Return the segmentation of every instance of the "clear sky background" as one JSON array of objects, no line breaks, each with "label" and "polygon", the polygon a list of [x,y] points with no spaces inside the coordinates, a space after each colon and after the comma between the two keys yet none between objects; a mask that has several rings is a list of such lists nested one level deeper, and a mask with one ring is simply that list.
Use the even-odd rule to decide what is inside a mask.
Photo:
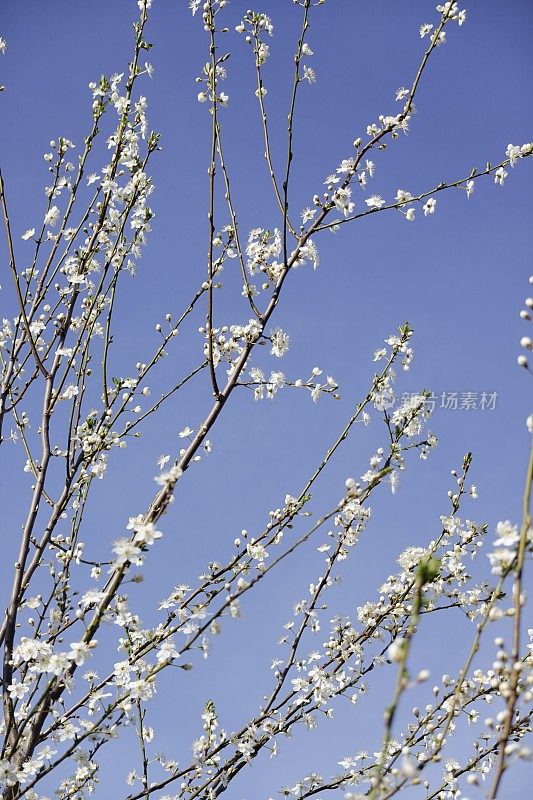
[{"label": "clear sky background", "polygon": [[[368,532],[344,568],[344,583],[328,600],[351,613],[374,594],[407,544],[424,545],[438,530],[440,515],[448,512],[449,469],[460,466],[465,451],[473,451],[472,481],[478,486],[479,500],[467,506],[463,515],[494,525],[502,518],[518,522],[529,442],[524,420],[532,410],[531,379],[516,366],[520,337],[532,332],[518,317],[526,296],[533,294],[531,162],[518,163],[502,189],[489,178],[478,181],[472,199],[459,189],[439,194],[436,214],[408,224],[398,212],[380,213],[317,239],[322,261],[316,273],[306,267],[291,276],[274,321],[292,336],[289,355],[271,367],[305,379],[316,364],[339,381],[342,401],[325,397],[314,405],[307,394],[283,390],[273,402],[255,403],[245,390],[230,403],[212,437],[214,451],[181,481],[175,503],[161,525],[165,534],[146,565],[147,582],[135,590],[139,607],[151,607],[176,584],[194,580],[208,560],[224,558],[241,529],[258,530],[287,492],[296,494],[369,386],[373,373],[372,353],[406,319],[415,328],[413,368],[399,379],[402,391],[498,393],[494,410],[436,410],[431,426],[441,442],[427,463],[411,459],[395,498],[382,491]],[[410,133],[373,158],[377,167],[372,189],[389,200],[400,186],[414,194],[504,159],[506,146],[532,140],[533,4],[527,0],[469,1],[467,25],[449,27],[448,43],[434,54],[421,86]],[[195,78],[208,56],[206,33],[181,0],[155,0],[148,29],[156,75],[143,83],[152,128],[162,132],[162,152],[153,159],[155,220],[149,246],[117,312],[118,335],[113,355],[118,370],[145,358],[155,344],[154,323],[183,308],[205,274],[209,113],[197,100]],[[124,70],[130,56],[136,4],[130,0],[80,2],[0,0],[0,33],[8,42],[0,80],[8,88],[1,100],[0,154],[16,238],[42,218],[48,141],[62,134],[81,146],[90,124],[90,80]],[[309,36],[318,83],[302,85],[297,112],[292,210],[304,208],[341,160],[351,154],[351,144],[379,114],[395,113],[394,92],[401,85],[409,86],[423,51],[418,25],[435,21],[434,4],[425,2],[330,0],[312,13]],[[275,641],[320,566],[311,546],[244,604],[244,620],[226,625],[210,659],[191,672],[165,679],[153,711],[157,748],[186,763],[191,739],[199,736],[204,700],[215,698],[224,728],[235,729],[255,710],[269,686],[269,661],[280,653]],[[229,107],[220,114],[241,230],[279,225],[264,162],[251,55],[234,29],[249,1],[233,0],[226,10]],[[110,477],[97,487],[87,526],[98,540],[121,536],[126,518],[143,510],[153,495],[157,456],[179,450],[178,430],[198,424],[209,404],[207,375],[147,425],[144,438],[110,460]],[[277,761],[260,760],[228,793],[232,800],[266,798],[312,769],[325,775],[335,773],[339,758],[363,748],[378,750],[384,693],[377,691],[354,711],[342,709],[331,727],[293,738]],[[281,167],[294,51],[301,13],[287,0],[265,0],[260,9],[271,15],[276,29],[265,71],[275,164]],[[316,513],[337,501],[347,475],[361,476],[383,433],[376,418],[370,429],[358,431],[341,450],[313,497]],[[417,659],[440,675],[461,661],[470,633],[460,618],[451,616],[434,641],[431,631],[421,630]],[[2,503],[5,535],[18,529],[29,491],[29,477],[2,466]],[[176,344],[161,370],[161,381],[202,359],[198,317]],[[119,746],[97,796],[110,797],[133,762]],[[249,315],[239,296],[222,300],[215,312],[218,324],[242,323]],[[527,768],[506,783],[500,800],[526,796]],[[0,295],[1,315],[11,315],[5,290]],[[2,285],[8,286],[7,261],[2,256]],[[95,172],[106,156],[102,149],[95,154]],[[9,457],[23,465],[22,453]],[[353,190],[360,209],[364,198]]]}]

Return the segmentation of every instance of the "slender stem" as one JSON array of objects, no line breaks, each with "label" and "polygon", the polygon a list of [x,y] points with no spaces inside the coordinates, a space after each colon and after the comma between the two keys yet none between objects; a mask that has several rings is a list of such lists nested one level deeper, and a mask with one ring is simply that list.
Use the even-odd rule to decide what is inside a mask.
[{"label": "slender stem", "polygon": [[525,602],[523,595],[523,576],[528,538],[531,528],[531,498],[533,482],[533,438],[532,440],[523,497],[523,518],[518,549],[514,565],[513,604],[514,610],[513,637],[511,655],[509,687],[507,699],[505,715],[498,746],[498,760],[492,785],[487,800],[496,800],[504,773],[507,767],[507,746],[513,727],[516,706],[518,699],[518,685],[521,673],[520,652],[521,643],[522,609]]},{"label": "slender stem", "polygon": [[13,243],[10,226],[10,222],[5,193],[5,188],[2,173],[0,168],[0,199],[2,207],[9,254],[9,262],[19,306],[20,314],[22,318],[27,339],[34,357],[37,366],[44,377],[48,379],[48,373],[39,355],[33,336],[31,332],[23,298],[20,290],[20,286],[16,266]]},{"label": "slender stem", "polygon": [[208,301],[206,323],[206,333],[207,337],[209,370],[214,397],[219,401],[220,393],[215,370],[213,332],[213,256],[215,228],[214,219],[216,156],[218,132],[217,113],[217,106],[218,102],[217,91],[218,86],[215,32],[215,17],[210,1],[209,8],[210,53],[210,70],[208,80],[208,84],[211,95],[211,134],[209,176],[209,208],[208,212],[209,230],[208,255]]}]

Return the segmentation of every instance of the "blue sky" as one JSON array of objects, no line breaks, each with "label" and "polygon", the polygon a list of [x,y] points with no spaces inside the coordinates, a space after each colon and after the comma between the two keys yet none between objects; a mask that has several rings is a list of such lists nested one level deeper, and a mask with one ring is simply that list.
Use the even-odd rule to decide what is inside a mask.
[{"label": "blue sky", "polygon": [[[212,438],[214,451],[181,482],[174,506],[164,520],[165,537],[154,552],[137,600],[148,605],[179,581],[191,581],[211,558],[223,559],[241,528],[257,529],[288,492],[296,493],[373,379],[372,353],[406,319],[415,330],[413,368],[400,378],[403,391],[497,393],[494,410],[436,410],[431,426],[441,443],[428,462],[410,461],[397,496],[380,495],[367,537],[345,568],[344,585],[330,602],[351,610],[372,596],[404,547],[430,539],[448,507],[449,469],[459,467],[466,450],[474,453],[472,476],[480,498],[463,513],[492,526],[502,518],[518,522],[529,443],[524,420],[531,411],[531,382],[516,364],[520,338],[531,332],[518,315],[526,296],[532,295],[531,164],[525,161],[512,169],[504,187],[495,186],[491,178],[479,180],[472,199],[459,189],[439,194],[436,214],[409,223],[397,212],[375,215],[317,239],[322,261],[316,272],[306,268],[291,275],[273,322],[291,334],[291,349],[280,367],[290,376],[306,378],[316,364],[339,381],[342,400],[312,404],[307,394],[283,390],[273,402],[254,403],[246,391],[233,398]],[[467,25],[450,27],[447,44],[434,54],[421,86],[410,131],[373,158],[377,167],[372,189],[390,199],[400,186],[415,194],[503,159],[507,145],[532,141],[533,5],[526,0],[469,2]],[[162,151],[153,161],[155,219],[151,241],[117,312],[119,333],[113,354],[118,368],[141,359],[155,345],[154,323],[185,306],[205,272],[209,114],[196,100],[195,78],[209,55],[199,16],[193,19],[182,0],[155,0],[149,27],[155,76],[144,80],[151,126],[162,133]],[[125,69],[131,49],[131,25],[137,5],[129,0],[83,3],[3,0],[0,34],[9,42],[0,80],[8,89],[2,97],[1,160],[16,237],[42,217],[48,141],[62,134],[80,145],[90,122],[90,80]],[[291,206],[295,212],[308,205],[326,177],[349,152],[352,141],[379,115],[395,112],[394,90],[410,83],[423,51],[417,27],[436,16],[432,3],[330,0],[312,13],[309,37],[318,82],[302,85],[298,104]],[[226,626],[209,661],[175,687],[171,718],[156,704],[160,749],[185,761],[191,736],[198,736],[202,704],[213,695],[229,730],[260,702],[280,631],[319,565],[310,548],[245,605],[244,621]],[[250,53],[233,29],[249,4],[233,0],[226,9],[229,107],[220,113],[241,231],[280,224],[262,157],[263,150]],[[208,405],[209,386],[202,381],[167,405],[139,441],[112,459],[109,479],[97,487],[87,523],[99,537],[116,538],[129,515],[139,512],[152,499],[156,457],[179,450],[178,430],[197,425]],[[377,749],[381,730],[378,691],[351,717],[341,710],[332,735],[297,736],[283,757],[245,771],[230,798],[265,798],[311,769],[334,774],[337,757],[361,748]],[[292,57],[301,15],[289,0],[266,0],[260,9],[271,15],[276,29],[265,71],[275,164],[283,164]],[[348,474],[361,475],[381,434],[377,422],[346,443],[315,493],[316,512],[334,503]],[[202,357],[198,321],[186,330],[161,369],[161,381]],[[28,491],[18,472],[1,479],[8,525],[17,530]],[[446,666],[469,636],[454,619],[442,626]],[[240,295],[223,299],[215,312],[221,325],[248,319]],[[435,644],[427,631],[421,637],[420,664],[432,663]],[[517,796],[527,779],[519,772],[505,787],[501,800]],[[130,766],[125,752],[120,755],[119,778]],[[97,796],[104,797],[114,783],[104,783]],[[2,315],[10,314],[3,291]]]}]

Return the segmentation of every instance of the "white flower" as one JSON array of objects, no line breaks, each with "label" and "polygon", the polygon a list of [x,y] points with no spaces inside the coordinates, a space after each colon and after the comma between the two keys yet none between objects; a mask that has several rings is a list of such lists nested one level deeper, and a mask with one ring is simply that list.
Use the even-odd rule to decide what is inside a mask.
[{"label": "white flower", "polygon": [[65,652],[58,652],[60,653],[55,653],[50,656],[45,666],[44,671],[57,676],[61,675],[69,668],[69,663],[68,654]]},{"label": "white flower", "polygon": [[517,526],[512,524],[509,520],[497,522],[496,532],[499,537],[493,544],[497,547],[502,546],[507,547],[511,547],[519,541],[520,537]]},{"label": "white flower", "polygon": [[516,162],[521,156],[521,148],[517,145],[509,144],[506,150],[506,155],[509,160],[510,166],[513,167]]},{"label": "white flower", "polygon": [[315,53],[314,52],[311,48],[307,42],[306,42],[302,45],[301,52],[302,55],[311,56]]},{"label": "white flower", "polygon": [[261,41],[258,47],[256,57],[257,55],[257,62],[259,66],[265,63],[270,53],[270,49],[268,45],[262,42]]},{"label": "white flower", "polygon": [[311,85],[312,84],[316,83],[316,76],[315,72],[312,68],[305,65],[304,64],[303,71],[303,79],[308,81]]},{"label": "white flower", "polygon": [[347,159],[343,159],[341,163],[337,169],[336,172],[340,174],[346,174],[353,171],[355,162],[353,158],[349,158]]},{"label": "white flower", "polygon": [[105,595],[104,591],[100,591],[97,589],[91,589],[84,593],[80,601],[79,600],[81,608],[87,608],[91,606],[95,605],[101,602]]},{"label": "white flower", "polygon": [[183,474],[183,470],[177,465],[173,465],[168,471],[157,476],[154,479],[157,484],[161,486],[165,486],[171,483],[176,482],[181,476]]},{"label": "white flower", "polygon": [[385,200],[381,196],[377,195],[373,195],[364,201],[370,209],[379,209],[385,204]]},{"label": "white flower", "polygon": [[159,466],[160,470],[167,464],[170,459],[170,455],[167,455],[163,454],[158,458],[157,462],[157,466]]},{"label": "white flower", "polygon": [[508,176],[508,174],[503,167],[499,167],[495,173],[494,179],[494,183],[503,186],[505,180]]},{"label": "white flower", "polygon": [[77,666],[81,666],[89,656],[91,648],[97,644],[93,639],[90,644],[83,642],[77,642],[71,643],[68,656]]},{"label": "white flower", "polygon": [[433,25],[428,23],[424,23],[426,24],[421,25],[419,30],[420,38],[424,38],[433,28]]},{"label": "white flower", "polygon": [[277,357],[281,357],[289,350],[290,338],[281,328],[278,327],[271,331],[271,337],[272,347],[270,352]]},{"label": "white flower", "polygon": [[318,383],[312,388],[311,393],[311,397],[313,401],[313,402],[317,402],[320,398],[323,392],[322,386]]},{"label": "white flower", "polygon": [[186,426],[183,430],[179,432],[179,438],[185,438],[189,437],[195,431],[188,426]]},{"label": "white flower", "polygon": [[21,238],[25,241],[26,241],[34,236],[35,232],[35,228],[31,228],[31,229],[26,230],[24,234],[22,234]]},{"label": "white flower", "polygon": [[18,699],[22,699],[26,693],[30,690],[29,686],[21,682],[12,682],[8,687],[9,695],[12,700]]},{"label": "white flower", "polygon": [[428,214],[432,214],[434,213],[437,202],[435,199],[430,197],[426,202],[423,207],[424,216],[427,216]]},{"label": "white flower", "polygon": [[141,679],[130,682],[127,686],[127,691],[131,700],[147,700],[151,698],[155,692],[155,685],[153,681],[149,681],[142,679]]},{"label": "white flower", "polygon": [[301,213],[302,223],[305,225],[308,221],[312,220],[315,215],[317,211],[317,209],[311,209],[310,207],[306,207]]},{"label": "white flower", "polygon": [[2,759],[0,762],[0,782],[6,782],[8,786],[13,786],[18,783],[18,779],[17,774],[11,764],[11,762],[6,759]]},{"label": "white flower", "polygon": [[252,541],[247,546],[247,552],[251,559],[256,560],[260,562],[264,561],[268,557],[268,553],[262,544]]},{"label": "white flower", "polygon": [[73,348],[69,348],[63,347],[62,348],[58,348],[56,351],[56,355],[60,357],[71,357],[73,353]]},{"label": "white flower", "polygon": [[157,660],[159,663],[171,661],[173,659],[179,657],[179,653],[172,639],[169,638],[162,642],[162,643],[158,649],[157,654]]},{"label": "white flower", "polygon": [[339,178],[334,173],[329,175],[328,175],[324,182],[324,185],[335,184],[339,182]]},{"label": "white flower", "polygon": [[375,170],[375,165],[373,161],[366,159],[365,162],[366,171],[367,171],[371,178],[374,176]]},{"label": "white flower", "polygon": [[398,189],[395,198],[396,202],[400,205],[410,202],[412,199],[412,194],[404,189]]},{"label": "white flower", "polygon": [[510,567],[514,558],[514,552],[506,548],[499,548],[487,555],[489,559],[492,567],[491,572],[497,575],[502,575],[506,569]]},{"label": "white flower", "polygon": [[203,91],[198,93],[197,98],[198,102],[203,103],[207,101],[207,93]]},{"label": "white flower", "polygon": [[355,204],[350,199],[352,193],[350,187],[344,188],[337,188],[332,197],[333,202],[336,208],[343,213],[346,218],[353,210]]},{"label": "white flower", "polygon": [[406,778],[411,779],[416,778],[419,772],[418,763],[415,757],[410,755],[405,755],[402,760],[401,771]]},{"label": "white flower", "polygon": [[75,725],[72,722],[68,721],[61,725],[57,732],[57,741],[62,742],[75,739],[77,733],[79,732],[80,728]]},{"label": "white flower", "polygon": [[285,384],[285,376],[283,372],[277,371],[272,371],[270,376],[269,383],[269,387],[274,391],[282,388]]},{"label": "white flower", "polygon": [[134,541],[137,543],[147,545],[152,545],[156,539],[162,538],[162,533],[155,529],[155,523],[149,522],[140,525],[135,529]]},{"label": "white flower", "polygon": [[59,218],[59,211],[58,207],[54,205],[46,213],[44,219],[44,225],[48,225],[51,227],[55,226]]},{"label": "white flower", "polygon": [[134,543],[128,539],[123,538],[116,541],[113,548],[113,552],[117,555],[116,564],[121,565],[130,562],[137,564],[142,562],[137,558],[141,552],[140,548]]},{"label": "white flower", "polygon": [[60,399],[68,400],[72,399],[79,394],[79,388],[75,385],[68,385],[62,394]]},{"label": "white flower", "polygon": [[107,468],[107,459],[105,454],[100,454],[96,462],[92,464],[90,468],[90,472],[97,478],[101,480],[104,476],[106,472]]},{"label": "white flower", "polygon": [[392,662],[400,662],[402,658],[404,649],[405,641],[402,637],[398,637],[389,647],[387,651],[387,655]]},{"label": "white flower", "polygon": [[405,216],[407,221],[413,221],[415,218],[415,209],[413,208],[409,208],[406,212]]},{"label": "white flower", "polygon": [[395,400],[395,396],[391,387],[385,387],[374,393],[372,399],[375,407],[378,411],[382,411],[387,409],[394,405]]}]

